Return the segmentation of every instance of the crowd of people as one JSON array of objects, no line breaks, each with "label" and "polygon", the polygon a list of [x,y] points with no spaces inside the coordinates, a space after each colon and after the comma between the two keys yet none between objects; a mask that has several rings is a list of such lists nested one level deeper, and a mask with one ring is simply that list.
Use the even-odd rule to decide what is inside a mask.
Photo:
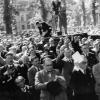
[{"label": "crowd of people", "polygon": [[[54,28],[45,22],[36,22],[36,25],[40,35],[40,37],[36,36],[35,37],[31,34],[24,34],[17,36],[13,36],[13,40],[6,37],[3,40],[3,36],[0,40],[0,100],[100,100],[100,67],[100,39],[93,39],[91,36],[85,35],[82,32],[83,36],[75,35],[68,36],[66,33],[67,29],[65,32],[66,36],[61,36],[61,32],[58,32],[57,36],[60,33],[60,36],[56,37],[53,37],[51,33],[53,32],[52,28]],[[58,15],[61,3],[57,1],[58,2],[53,2],[53,10],[55,11],[55,15]]]},{"label": "crowd of people", "polygon": [[[4,44],[2,39],[0,46],[0,100],[23,100],[21,99],[28,100],[90,100],[100,100],[100,80],[99,76],[100,70],[99,66],[100,64],[100,39],[95,39],[95,40],[90,36],[70,36],[66,35],[68,36],[62,37],[64,36],[56,38],[52,36],[50,37],[44,37],[41,42],[35,41],[35,38],[31,36],[27,40],[27,36],[23,38],[24,39],[18,38],[22,41],[9,41],[5,43]],[[76,53],[80,54],[80,58],[78,59],[73,57],[73,55],[78,54]]]}]

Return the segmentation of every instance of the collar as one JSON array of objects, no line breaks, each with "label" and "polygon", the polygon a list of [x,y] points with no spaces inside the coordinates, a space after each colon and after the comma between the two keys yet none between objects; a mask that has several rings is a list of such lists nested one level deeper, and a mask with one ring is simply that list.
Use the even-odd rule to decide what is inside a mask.
[{"label": "collar", "polygon": [[45,72],[50,73],[55,72],[55,69],[53,69],[49,71],[47,70],[45,70]]},{"label": "collar", "polygon": [[96,48],[91,49],[95,52],[96,52],[100,51]]},{"label": "collar", "polygon": [[85,73],[83,69],[79,68],[79,72],[80,71],[84,74]]},{"label": "collar", "polygon": [[36,70],[37,72],[41,70],[40,67],[34,66],[33,64],[33,66]]},{"label": "collar", "polygon": [[71,58],[64,57],[62,60],[65,61],[71,61],[73,59]]},{"label": "collar", "polygon": [[84,74],[85,73],[83,69],[78,66],[75,66],[73,70],[74,71],[80,71]]},{"label": "collar", "polygon": [[89,55],[89,52],[85,53],[83,52],[84,55],[87,56]]},{"label": "collar", "polygon": [[13,67],[15,65],[8,65],[8,67]]}]

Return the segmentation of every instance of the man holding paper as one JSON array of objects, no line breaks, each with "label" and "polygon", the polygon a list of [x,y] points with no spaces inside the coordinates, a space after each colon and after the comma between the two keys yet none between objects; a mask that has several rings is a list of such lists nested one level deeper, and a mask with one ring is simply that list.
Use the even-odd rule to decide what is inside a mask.
[{"label": "man holding paper", "polygon": [[93,74],[88,71],[87,59],[86,58],[84,55],[80,55],[79,52],[77,52],[72,56],[74,60],[74,62],[76,65],[75,64],[74,69],[72,73],[71,80],[70,82],[73,93],[72,96],[73,94],[73,100],[97,100],[97,98],[95,92],[94,86],[95,82],[93,75]]}]

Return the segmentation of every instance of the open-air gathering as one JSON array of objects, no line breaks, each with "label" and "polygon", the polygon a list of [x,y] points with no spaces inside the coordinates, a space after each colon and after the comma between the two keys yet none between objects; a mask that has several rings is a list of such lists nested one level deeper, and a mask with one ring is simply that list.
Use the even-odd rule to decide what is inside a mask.
[{"label": "open-air gathering", "polygon": [[100,100],[100,58],[100,0],[0,0],[0,100]]}]

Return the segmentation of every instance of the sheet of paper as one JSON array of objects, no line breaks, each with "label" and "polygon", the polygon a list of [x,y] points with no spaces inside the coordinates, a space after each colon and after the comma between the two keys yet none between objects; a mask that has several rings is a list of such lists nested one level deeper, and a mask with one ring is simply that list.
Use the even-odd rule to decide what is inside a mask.
[{"label": "sheet of paper", "polygon": [[78,52],[75,52],[72,56],[72,57],[74,61],[74,63],[79,63],[83,61],[84,60],[84,56],[82,55],[77,51]]}]

